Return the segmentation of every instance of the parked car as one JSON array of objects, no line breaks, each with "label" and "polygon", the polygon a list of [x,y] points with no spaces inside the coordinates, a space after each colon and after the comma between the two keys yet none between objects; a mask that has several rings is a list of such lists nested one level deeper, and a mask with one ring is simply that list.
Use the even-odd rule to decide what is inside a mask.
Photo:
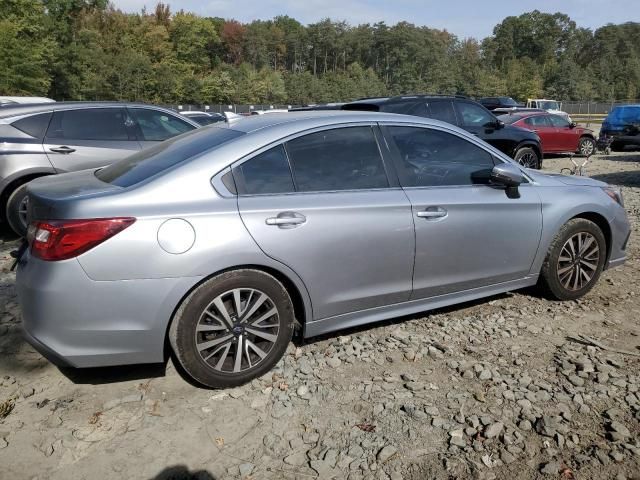
[{"label": "parked car", "polygon": [[615,151],[621,151],[627,146],[640,146],[640,104],[630,105],[618,106],[611,110],[603,122],[600,132],[598,144],[601,149],[610,148]]},{"label": "parked car", "polygon": [[226,121],[225,116],[219,113],[212,112],[196,111],[181,111],[180,114],[198,123],[199,125],[204,126],[219,122],[223,122]]},{"label": "parked car", "polygon": [[571,119],[568,113],[562,110],[562,104],[556,100],[542,99],[528,99],[525,105],[526,108],[532,108],[545,110],[549,113],[557,115],[564,117],[567,121],[571,122]]},{"label": "parked car", "polygon": [[521,106],[511,97],[503,97],[485,97],[478,100],[478,102],[486,108],[491,111],[495,110],[497,108],[512,108]]},{"label": "parked car", "polygon": [[20,104],[48,103],[55,102],[55,100],[45,97],[21,96],[0,96],[0,107],[3,107],[11,105]]},{"label": "parked car", "polygon": [[267,109],[263,110],[252,110],[249,115],[260,115],[276,113],[287,113],[290,111],[287,109]]},{"label": "parked car", "polygon": [[23,236],[26,232],[26,184],[37,177],[107,165],[123,158],[134,152],[198,127],[197,123],[163,108],[139,104],[91,102],[87,103],[57,102],[44,104],[5,107],[0,110],[0,220],[7,223],[17,233]]},{"label": "parked car", "polygon": [[56,363],[78,367],[163,362],[169,344],[182,368],[198,382],[211,387],[237,386],[266,373],[282,358],[297,324],[305,337],[432,309],[542,283],[556,299],[578,299],[594,286],[602,270],[624,262],[630,229],[620,191],[588,177],[548,175],[521,167],[492,146],[448,123],[402,115],[359,112],[301,112],[250,117],[230,126],[213,126],[187,133],[105,168],[40,179],[29,184],[29,247],[18,260],[16,284],[27,339]]},{"label": "parked car", "polygon": [[543,155],[539,137],[535,133],[525,129],[505,124],[483,106],[463,96],[412,95],[408,96],[389,97],[360,100],[343,105],[341,109],[353,111],[357,110],[399,113],[440,120],[459,126],[484,140],[526,167],[540,169],[542,165]]},{"label": "parked car", "polygon": [[544,154],[551,153],[578,153],[585,156],[589,156],[596,152],[596,139],[593,131],[569,122],[563,117],[543,112],[532,112],[528,113],[520,113],[498,116],[504,123],[528,129],[537,133],[541,139]]}]

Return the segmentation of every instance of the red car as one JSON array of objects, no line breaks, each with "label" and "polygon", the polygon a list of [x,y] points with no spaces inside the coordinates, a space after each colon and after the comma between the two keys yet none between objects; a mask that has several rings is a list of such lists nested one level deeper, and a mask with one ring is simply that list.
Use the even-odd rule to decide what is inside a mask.
[{"label": "red car", "polygon": [[534,131],[539,135],[544,153],[578,153],[587,156],[596,152],[596,140],[593,131],[586,128],[578,127],[575,123],[571,123],[562,117],[544,112],[524,112],[502,115],[498,118],[506,123]]}]

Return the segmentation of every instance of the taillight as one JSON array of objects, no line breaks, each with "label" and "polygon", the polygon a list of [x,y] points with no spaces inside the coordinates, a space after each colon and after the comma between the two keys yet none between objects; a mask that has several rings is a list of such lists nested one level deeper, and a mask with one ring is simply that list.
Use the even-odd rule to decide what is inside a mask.
[{"label": "taillight", "polygon": [[27,237],[31,250],[32,255],[43,260],[52,261],[64,260],[75,257],[84,253],[117,234],[135,222],[135,218],[125,217],[118,218],[108,218],[73,220],[59,220],[44,222],[32,222],[29,227]]}]

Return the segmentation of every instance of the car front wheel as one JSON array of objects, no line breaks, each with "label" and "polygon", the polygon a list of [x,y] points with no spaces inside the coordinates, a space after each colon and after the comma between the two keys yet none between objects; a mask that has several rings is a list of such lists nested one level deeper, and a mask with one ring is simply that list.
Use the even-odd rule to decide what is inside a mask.
[{"label": "car front wheel", "polygon": [[515,155],[514,158],[519,164],[527,168],[539,169],[540,167],[539,157],[533,149],[529,147],[523,147],[518,150]]},{"label": "car front wheel", "polygon": [[562,227],[554,239],[550,247],[541,272],[541,282],[548,292],[555,298],[559,300],[573,300],[581,297],[591,290],[597,281],[603,269],[606,257],[606,241],[600,228],[594,223],[585,219],[577,218],[569,221]]},{"label": "car front wheel", "polygon": [[28,207],[27,184],[24,184],[16,189],[8,198],[6,208],[6,218],[9,225],[14,232],[20,236],[25,237],[27,230],[27,211]]},{"label": "car front wheel", "polygon": [[222,388],[242,385],[266,373],[282,358],[292,337],[294,328],[294,314],[292,302],[283,285],[269,274],[256,270],[243,269],[223,273],[207,281],[195,289],[183,302],[175,314],[169,333],[169,338],[177,360],[189,376],[202,385],[213,388]]}]

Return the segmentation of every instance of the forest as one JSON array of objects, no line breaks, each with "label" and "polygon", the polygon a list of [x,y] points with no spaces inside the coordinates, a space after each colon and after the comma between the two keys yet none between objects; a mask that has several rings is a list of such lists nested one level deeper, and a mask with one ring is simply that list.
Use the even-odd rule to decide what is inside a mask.
[{"label": "forest", "polygon": [[302,104],[349,100],[362,97],[414,93],[468,94],[473,96],[508,95],[520,100],[542,96],[568,100],[608,101],[640,98],[640,23],[610,24],[594,30],[581,27],[563,13],[548,14],[536,11],[506,18],[494,27],[492,35],[484,39],[460,38],[450,32],[404,22],[353,25],[329,18],[305,26],[288,15],[245,23],[217,17],[203,17],[187,11],[174,11],[167,2],[137,13],[124,13],[105,0],[1,0],[0,5],[0,95],[44,95],[59,100],[127,100],[166,104],[185,103],[279,103]]}]

